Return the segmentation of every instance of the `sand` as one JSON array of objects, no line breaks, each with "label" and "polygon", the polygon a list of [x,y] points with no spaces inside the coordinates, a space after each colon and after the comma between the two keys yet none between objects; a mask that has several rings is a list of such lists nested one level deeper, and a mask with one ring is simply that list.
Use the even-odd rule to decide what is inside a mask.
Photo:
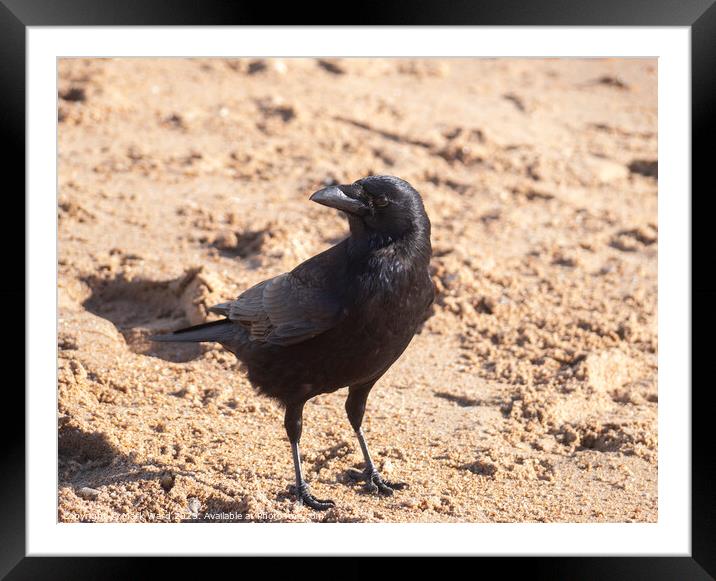
[{"label": "sand", "polygon": [[[367,522],[653,522],[657,520],[657,66],[655,60],[247,60],[225,59],[147,60],[72,59],[59,62],[59,155],[58,520],[66,522],[316,521]],[[279,405],[255,395],[232,355],[213,345],[155,345],[145,337],[207,319],[207,306],[232,298],[251,285],[287,270],[345,237],[347,226],[341,215],[307,201],[311,192],[335,180],[345,183],[377,172],[401,176],[421,191],[433,225],[433,275],[439,294],[433,314],[402,357],[371,392],[364,429],[378,465],[388,479],[408,482],[409,488],[389,498],[367,495],[346,474],[363,461],[343,408],[345,389],[313,400],[306,406],[302,447],[305,471],[316,497],[334,499],[338,507],[319,514],[296,504],[287,492],[294,472]]]}]

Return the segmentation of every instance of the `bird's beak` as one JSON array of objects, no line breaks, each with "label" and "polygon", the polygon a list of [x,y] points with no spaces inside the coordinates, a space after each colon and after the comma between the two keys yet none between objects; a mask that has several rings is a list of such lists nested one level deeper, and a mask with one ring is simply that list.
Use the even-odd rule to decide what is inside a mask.
[{"label": "bird's beak", "polygon": [[316,192],[309,197],[311,201],[352,214],[361,215],[367,211],[366,205],[358,199],[346,194],[346,191],[350,192],[350,186],[330,186]]}]

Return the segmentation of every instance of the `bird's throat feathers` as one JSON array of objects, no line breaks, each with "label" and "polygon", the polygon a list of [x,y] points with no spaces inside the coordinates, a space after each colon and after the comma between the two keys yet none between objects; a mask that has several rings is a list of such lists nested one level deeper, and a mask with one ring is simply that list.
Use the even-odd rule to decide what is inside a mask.
[{"label": "bird's throat feathers", "polygon": [[430,260],[432,252],[430,237],[430,223],[426,220],[426,224],[417,224],[399,236],[395,236],[390,233],[376,231],[366,228],[363,222],[350,220],[351,235],[348,241],[348,254],[353,259],[363,259],[369,262],[380,261],[400,261],[407,267],[414,266],[427,266]]}]

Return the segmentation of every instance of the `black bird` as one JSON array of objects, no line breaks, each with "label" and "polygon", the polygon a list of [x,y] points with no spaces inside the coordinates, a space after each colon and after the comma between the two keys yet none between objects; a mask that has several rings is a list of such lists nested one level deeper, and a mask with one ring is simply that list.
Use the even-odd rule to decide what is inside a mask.
[{"label": "black bird", "polygon": [[365,471],[351,473],[354,478],[365,479],[367,491],[390,494],[406,485],[384,481],[372,461],[361,426],[369,393],[379,379],[402,354],[427,316],[434,297],[434,288],[429,273],[429,262],[431,257],[430,222],[418,192],[404,180],[390,176],[369,176],[349,185],[330,186],[315,192],[309,200],[345,212],[350,226],[350,236],[338,244],[302,263],[293,270],[257,284],[233,300],[208,309],[226,318],[151,338],[156,341],[217,342],[236,355],[246,368],[250,382],[262,394],[276,399],[285,406],[285,426],[292,448],[298,500],[319,511],[335,506],[331,500],[319,500],[312,496],[302,473],[299,445],[304,405],[311,397],[349,387],[345,406],[350,423],[356,433],[365,461]]}]

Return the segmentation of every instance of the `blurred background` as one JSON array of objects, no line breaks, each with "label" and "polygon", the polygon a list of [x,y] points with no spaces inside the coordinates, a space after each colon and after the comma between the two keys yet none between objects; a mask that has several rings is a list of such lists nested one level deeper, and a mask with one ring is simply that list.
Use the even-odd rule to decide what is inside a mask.
[{"label": "blurred background", "polygon": [[409,482],[410,489],[388,500],[361,495],[345,474],[362,460],[343,412],[343,392],[322,396],[305,409],[304,464],[317,497],[335,499],[339,506],[318,518],[336,521],[624,522],[657,520],[657,61],[629,59],[446,59],[221,59],[63,59],[58,62],[59,521],[152,521],[211,520],[207,513],[234,512],[249,522],[270,511],[278,521],[317,518],[286,494],[293,473],[280,408],[254,395],[232,356],[211,345],[153,345],[145,337],[207,319],[207,306],[233,298],[250,285],[287,270],[345,237],[348,225],[339,215],[307,201],[311,193],[327,184],[351,182],[370,174],[393,174],[409,181],[423,196],[433,227],[433,278],[439,293],[433,314],[406,353],[372,393],[366,423],[368,438],[386,477]]}]

